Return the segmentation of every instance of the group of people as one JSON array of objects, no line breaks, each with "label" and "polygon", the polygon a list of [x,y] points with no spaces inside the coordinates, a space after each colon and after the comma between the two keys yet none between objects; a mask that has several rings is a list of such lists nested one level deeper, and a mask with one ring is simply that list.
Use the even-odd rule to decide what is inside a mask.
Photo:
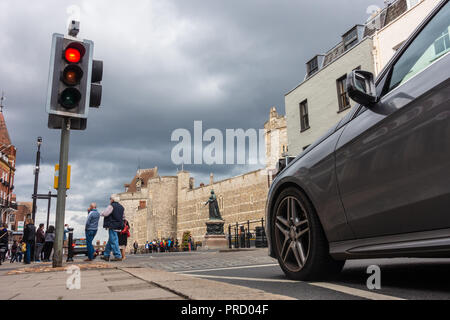
[{"label": "group of people", "polygon": [[[152,241],[146,241],[145,246],[144,244],[145,253],[167,252],[169,252],[178,251],[179,247],[178,239],[174,240],[173,238],[165,238],[161,239],[155,239]],[[137,241],[135,241],[133,245],[134,250],[134,254],[136,254],[139,248]]]},{"label": "group of people", "polygon": [[14,261],[22,262],[22,257],[25,264],[29,264],[33,261],[38,262],[45,261],[49,261],[55,238],[55,227],[50,225],[46,231],[44,231],[44,224],[40,224],[37,230],[32,219],[26,219],[23,235],[19,241],[13,240],[12,244],[9,243],[9,233],[7,229],[7,225],[3,224],[0,231],[0,264],[9,258],[11,263],[16,262]]},{"label": "group of people", "polygon": [[[118,202],[119,198],[115,196],[110,196],[110,205],[101,214],[97,211],[96,204],[93,202],[88,210],[88,218],[86,222],[86,238],[88,253],[88,257],[85,261],[91,261],[97,256],[93,255],[95,251],[92,242],[97,232],[99,220],[100,216],[104,217],[103,227],[108,230],[108,240],[101,258],[106,261],[121,261],[125,259],[125,251],[127,244],[127,239],[130,235],[130,227],[128,221],[125,219],[123,206]],[[115,256],[111,259],[111,252]]]},{"label": "group of people", "polygon": [[[90,261],[94,260],[98,253],[94,248],[93,241],[97,233],[100,216],[104,217],[103,227],[108,230],[109,237],[103,253],[102,259],[109,261],[122,261],[125,257],[125,251],[127,243],[127,239],[130,235],[130,227],[128,221],[125,219],[123,206],[118,203],[119,199],[112,196],[110,199],[110,205],[101,214],[97,209],[96,203],[91,203],[88,212],[85,228],[86,241],[88,254],[86,261]],[[0,230],[0,264],[9,258],[11,263],[16,261],[21,262],[23,258],[24,264],[29,264],[33,261],[38,262],[44,261],[45,262],[50,261],[56,234],[55,227],[50,225],[45,232],[42,222],[36,230],[33,219],[26,219],[22,237],[19,241],[15,240],[10,244],[9,233],[6,224],[2,224]],[[67,242],[68,224],[65,224],[64,230],[63,247],[67,247]],[[110,258],[111,252],[114,256],[113,260]]]}]

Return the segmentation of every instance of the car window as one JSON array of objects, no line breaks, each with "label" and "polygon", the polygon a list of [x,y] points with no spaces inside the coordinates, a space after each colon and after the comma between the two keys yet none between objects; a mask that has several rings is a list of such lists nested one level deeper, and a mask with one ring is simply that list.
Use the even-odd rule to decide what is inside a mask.
[{"label": "car window", "polygon": [[394,65],[393,67],[388,89],[390,91],[403,83],[424,69],[429,65],[450,51],[450,40],[449,36],[450,20],[450,2],[447,2],[441,9],[429,22],[425,27],[413,41]]}]

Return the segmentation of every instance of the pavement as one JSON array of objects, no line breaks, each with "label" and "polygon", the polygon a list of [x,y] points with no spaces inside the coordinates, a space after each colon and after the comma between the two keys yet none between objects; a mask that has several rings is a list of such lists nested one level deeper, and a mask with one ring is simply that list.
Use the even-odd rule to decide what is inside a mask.
[{"label": "pavement", "polygon": [[[56,300],[77,299],[100,300],[227,300],[407,300],[425,300],[429,299],[450,300],[450,259],[392,259],[358,260],[347,261],[341,274],[331,281],[318,282],[293,281],[286,278],[275,260],[267,256],[267,249],[251,249],[238,251],[205,251],[130,255],[122,262],[99,262],[86,263],[82,262],[83,257],[76,257],[73,265],[80,267],[80,289],[67,289],[67,280],[71,275],[64,270],[54,271],[47,265],[41,263],[28,266],[6,263],[0,266],[1,286],[0,299],[22,299],[26,300],[45,299]],[[366,268],[371,265],[378,265],[381,270],[381,289],[369,290],[366,284],[369,275]]]},{"label": "pavement", "polygon": [[[20,263],[4,263],[0,268],[1,283],[0,300],[155,300],[293,300],[293,298],[276,294],[268,293],[262,290],[182,275],[144,266],[134,266],[127,262],[82,262],[82,258],[75,258],[74,263],[65,264],[63,268],[52,269],[50,263],[34,263],[27,265]],[[79,278],[75,275],[79,269]]]}]

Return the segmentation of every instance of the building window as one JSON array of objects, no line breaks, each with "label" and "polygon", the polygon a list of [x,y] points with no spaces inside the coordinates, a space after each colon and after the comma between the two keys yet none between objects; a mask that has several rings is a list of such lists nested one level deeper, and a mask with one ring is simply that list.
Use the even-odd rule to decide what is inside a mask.
[{"label": "building window", "polygon": [[340,112],[346,109],[350,108],[350,104],[349,99],[347,93],[346,84],[346,80],[347,76],[345,75],[340,78],[336,80],[337,88],[338,100],[338,104],[339,108],[338,112]]},{"label": "building window", "polygon": [[219,206],[219,210],[222,210],[223,212],[224,208],[224,198],[223,196],[219,196],[219,200],[218,202]]},{"label": "building window", "polygon": [[300,116],[301,132],[302,132],[310,128],[309,124],[308,105],[307,100],[302,101],[299,106],[300,112]]},{"label": "building window", "polygon": [[347,50],[354,46],[358,41],[358,37],[357,28],[355,27],[346,34],[343,37],[343,39],[345,50]]},{"label": "building window", "polygon": [[407,0],[407,6],[408,10],[410,9],[420,2],[420,0]]},{"label": "building window", "polygon": [[436,56],[440,55],[450,49],[450,41],[448,29],[440,36],[440,37],[436,39],[434,43],[435,55]]},{"label": "building window", "polygon": [[316,56],[314,59],[310,60],[307,64],[307,68],[308,76],[312,76],[311,75],[318,71],[318,60]]}]

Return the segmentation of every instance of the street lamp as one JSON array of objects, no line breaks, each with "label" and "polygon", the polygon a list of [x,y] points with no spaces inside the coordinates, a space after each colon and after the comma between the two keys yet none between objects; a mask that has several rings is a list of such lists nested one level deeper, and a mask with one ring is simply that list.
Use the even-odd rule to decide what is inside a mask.
[{"label": "street lamp", "polygon": [[35,222],[36,210],[36,204],[37,198],[36,198],[38,186],[38,181],[40,166],[40,148],[43,140],[42,137],[38,137],[37,140],[37,145],[36,164],[34,173],[35,177],[34,186],[33,198],[32,215],[33,222]]}]

